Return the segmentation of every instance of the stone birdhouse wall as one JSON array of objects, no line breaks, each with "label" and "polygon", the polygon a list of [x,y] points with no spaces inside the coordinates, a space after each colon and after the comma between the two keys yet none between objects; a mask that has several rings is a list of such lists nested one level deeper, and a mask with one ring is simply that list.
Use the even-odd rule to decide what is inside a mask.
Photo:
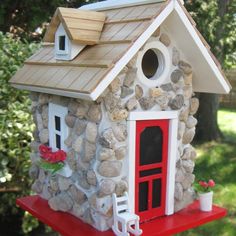
[{"label": "stone birdhouse wall", "polygon": [[[96,102],[90,102],[79,99],[66,98],[53,95],[33,93],[31,94],[32,104],[31,108],[36,126],[34,134],[34,140],[31,145],[32,151],[31,156],[32,164],[29,175],[35,180],[31,189],[46,199],[52,209],[71,213],[99,230],[107,230],[113,224],[112,213],[112,203],[111,194],[115,192],[121,196],[128,188],[127,180],[128,168],[127,162],[128,156],[128,147],[127,118],[130,111],[162,111],[179,110],[178,149],[176,156],[175,210],[180,210],[193,201],[194,193],[191,186],[194,181],[193,169],[196,152],[190,144],[194,138],[197,121],[193,116],[197,111],[199,104],[198,99],[193,97],[192,84],[192,67],[181,58],[181,54],[166,33],[158,30],[149,41],[161,41],[168,49],[172,57],[172,63],[170,73],[165,83],[158,87],[148,88],[137,80],[136,56],[130,62],[102,94]],[[38,149],[40,144],[48,144],[48,102],[50,102],[68,107],[68,114],[65,121],[70,130],[69,137],[64,141],[68,148],[66,161],[73,172],[69,178],[59,175],[52,176],[38,167],[39,154]]]}]

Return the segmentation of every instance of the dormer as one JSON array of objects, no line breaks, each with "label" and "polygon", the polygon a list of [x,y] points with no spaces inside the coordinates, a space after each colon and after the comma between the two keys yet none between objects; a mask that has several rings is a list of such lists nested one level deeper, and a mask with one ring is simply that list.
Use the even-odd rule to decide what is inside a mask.
[{"label": "dormer", "polygon": [[71,8],[63,8],[59,7],[56,11],[52,19],[44,38],[44,42],[54,43],[54,51],[55,59],[60,60],[72,60],[88,45],[96,45],[99,41],[105,20],[106,17],[104,13],[86,10],[83,10]]}]

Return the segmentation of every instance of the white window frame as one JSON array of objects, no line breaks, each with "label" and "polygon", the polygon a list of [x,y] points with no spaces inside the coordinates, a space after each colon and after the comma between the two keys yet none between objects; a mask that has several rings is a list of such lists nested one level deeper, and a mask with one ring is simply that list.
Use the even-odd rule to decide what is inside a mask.
[{"label": "white window frame", "polygon": [[[65,56],[69,54],[69,40],[65,30],[64,29],[62,25],[63,24],[60,24],[56,32],[55,37],[55,47],[56,55],[61,56]],[[60,50],[59,47],[59,39],[61,36],[65,36],[65,50]]]},{"label": "white window frame", "polygon": [[[65,118],[68,113],[68,108],[63,106],[52,103],[49,103],[49,117],[48,121],[49,137],[49,145],[52,149],[54,151],[58,150],[57,146],[56,148],[56,134],[60,135],[60,141],[61,149],[65,151],[67,151],[67,147],[64,142],[66,138],[67,138],[69,133],[69,129],[65,122]],[[55,123],[55,116],[59,117],[60,119],[60,125],[61,131],[56,130]]]},{"label": "white window frame", "polygon": [[128,175],[129,195],[131,206],[131,211],[135,214],[135,163],[136,141],[136,120],[156,120],[169,119],[168,149],[167,175],[166,200],[165,215],[172,215],[174,212],[174,200],[175,180],[176,164],[176,160],[178,148],[177,142],[178,118],[178,111],[147,111],[145,112],[130,112],[128,119],[128,144],[129,148],[128,155],[128,164],[127,162],[128,170]]}]

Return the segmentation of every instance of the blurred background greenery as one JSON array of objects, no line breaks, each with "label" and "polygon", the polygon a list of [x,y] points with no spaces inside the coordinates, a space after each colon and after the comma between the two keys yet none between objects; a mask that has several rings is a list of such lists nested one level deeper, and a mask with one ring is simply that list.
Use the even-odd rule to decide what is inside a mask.
[{"label": "blurred background greenery", "polygon": [[[29,148],[32,137],[33,125],[31,115],[29,111],[30,102],[25,91],[16,90],[10,87],[8,82],[11,77],[22,65],[24,61],[40,47],[40,43],[50,18],[58,6],[77,7],[88,3],[97,1],[81,0],[2,0],[0,6],[0,135],[0,236],[57,235],[28,214],[17,208],[15,204],[15,199],[20,196],[29,195],[31,182],[28,176],[28,171],[30,164],[29,158],[30,152]],[[217,190],[215,196],[215,202],[227,208],[229,212],[227,217],[223,219],[184,233],[179,235],[213,235],[232,236],[236,235],[236,186],[236,121],[235,88],[231,94],[221,99],[225,109],[219,109],[218,95],[210,95],[198,94],[200,101],[204,99],[197,116],[199,120],[195,142],[198,152],[198,156],[195,171],[196,176],[213,177],[220,186]],[[197,23],[198,28],[211,46],[214,53],[221,63],[225,71],[233,71],[236,63],[236,0],[186,0],[185,5]],[[211,124],[206,124],[204,117],[212,120]],[[236,79],[233,72],[232,83]]]}]

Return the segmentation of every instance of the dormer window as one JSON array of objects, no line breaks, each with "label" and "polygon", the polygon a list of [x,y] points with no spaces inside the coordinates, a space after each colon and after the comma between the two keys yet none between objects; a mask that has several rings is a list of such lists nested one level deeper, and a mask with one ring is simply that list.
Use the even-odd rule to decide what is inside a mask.
[{"label": "dormer window", "polygon": [[65,35],[61,35],[63,36],[59,36],[59,50],[61,51],[65,51],[66,37]]}]

